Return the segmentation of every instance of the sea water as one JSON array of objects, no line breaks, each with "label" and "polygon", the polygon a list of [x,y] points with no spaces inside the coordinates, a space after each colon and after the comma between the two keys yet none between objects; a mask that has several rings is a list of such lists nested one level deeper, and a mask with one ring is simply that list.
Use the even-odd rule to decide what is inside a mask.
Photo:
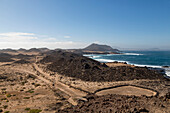
[{"label": "sea water", "polygon": [[170,76],[170,68],[165,68],[162,66],[170,66],[170,51],[125,51],[121,52],[123,54],[104,54],[96,55],[98,54],[83,55],[89,57],[100,62],[112,62],[116,61],[121,62],[127,62],[128,64],[132,64],[134,65],[143,67],[144,66],[156,68],[164,68],[166,72],[166,75],[169,76]]}]

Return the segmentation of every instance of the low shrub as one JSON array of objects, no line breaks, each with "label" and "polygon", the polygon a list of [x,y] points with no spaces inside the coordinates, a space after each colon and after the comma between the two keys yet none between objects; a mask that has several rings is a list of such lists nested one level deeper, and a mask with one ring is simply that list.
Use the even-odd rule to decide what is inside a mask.
[{"label": "low shrub", "polygon": [[26,91],[26,93],[34,93],[34,91],[33,90],[30,90]]},{"label": "low shrub", "polygon": [[4,105],[3,107],[5,110],[8,106],[9,105]]},{"label": "low shrub", "polygon": [[13,95],[9,94],[6,94],[6,97],[11,97]]},{"label": "low shrub", "polygon": [[29,108],[25,108],[26,111],[29,111],[31,109]]},{"label": "low shrub", "polygon": [[28,112],[29,113],[40,113],[42,110],[37,109],[33,109]]},{"label": "low shrub", "polygon": [[11,111],[6,111],[3,113],[9,113]]},{"label": "low shrub", "polygon": [[30,97],[24,97],[24,99],[30,99]]},{"label": "low shrub", "polygon": [[6,90],[6,88],[2,88],[1,90]]}]

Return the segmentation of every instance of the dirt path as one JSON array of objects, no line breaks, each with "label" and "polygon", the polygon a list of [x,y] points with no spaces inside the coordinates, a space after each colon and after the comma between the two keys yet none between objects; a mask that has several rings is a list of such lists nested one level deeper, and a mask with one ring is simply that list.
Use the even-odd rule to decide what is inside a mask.
[{"label": "dirt path", "polygon": [[34,68],[36,72],[34,72],[22,69],[15,68],[11,68],[12,70],[16,70],[17,71],[31,74],[35,76],[39,79],[46,83],[51,89],[58,89],[64,92],[70,96],[70,99],[69,97],[68,102],[72,104],[73,105],[77,105],[77,101],[75,100],[80,99],[85,100],[85,98],[82,98],[88,94],[84,92],[70,87],[70,86],[64,84],[60,82],[59,82],[57,77],[53,77],[49,75],[48,74],[43,72],[42,69],[41,69],[35,64],[33,64],[33,68]]},{"label": "dirt path", "polygon": [[33,72],[22,69],[18,69],[14,68],[13,70],[17,70],[18,71],[27,73],[31,74],[35,76],[39,79],[43,81],[48,84],[50,84],[52,83],[48,80],[40,76],[39,76]]},{"label": "dirt path", "polygon": [[81,99],[82,97],[87,95],[88,94],[84,92],[70,87],[70,86],[64,84],[57,80],[59,79],[57,77],[53,78],[55,77],[52,77],[46,73],[43,72],[42,69],[41,69],[34,63],[33,65],[36,70],[47,78],[48,78],[52,81],[56,80],[54,81],[56,82],[53,82],[55,88],[56,88],[64,92],[70,96],[70,99],[68,100],[71,104],[76,105],[77,105],[77,102],[73,100],[77,99]]},{"label": "dirt path", "polygon": [[0,66],[6,65],[9,64],[9,65],[13,63],[14,62],[0,62]]}]

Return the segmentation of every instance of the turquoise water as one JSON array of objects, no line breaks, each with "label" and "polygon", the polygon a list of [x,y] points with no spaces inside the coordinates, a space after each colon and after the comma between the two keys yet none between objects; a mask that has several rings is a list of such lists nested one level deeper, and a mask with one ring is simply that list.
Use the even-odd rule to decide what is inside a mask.
[{"label": "turquoise water", "polygon": [[[124,53],[122,54],[114,54],[110,55],[112,54],[103,55],[105,54],[101,55],[84,55],[86,56],[101,62],[112,62],[116,61],[123,62],[127,62],[129,64],[133,64],[139,66],[144,66],[153,67],[162,68],[162,66],[170,66],[170,51],[125,51],[121,53]],[[170,75],[170,68],[165,68],[165,69],[167,73],[167,75]]]}]

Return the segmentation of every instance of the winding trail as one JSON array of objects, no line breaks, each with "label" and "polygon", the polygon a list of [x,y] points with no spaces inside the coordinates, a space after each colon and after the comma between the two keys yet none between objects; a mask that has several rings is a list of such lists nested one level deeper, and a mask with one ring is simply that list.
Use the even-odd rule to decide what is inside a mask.
[{"label": "winding trail", "polygon": [[77,89],[75,89],[69,86],[64,84],[59,81],[57,75],[54,77],[53,77],[46,73],[41,69],[34,63],[32,65],[35,70],[35,72],[30,71],[22,69],[15,68],[11,68],[12,70],[16,70],[22,72],[31,74],[35,76],[40,80],[41,80],[46,83],[47,86],[48,84],[48,87],[55,90],[56,89],[58,89],[64,92],[71,97],[68,100],[68,102],[72,104],[73,105],[77,105],[77,103],[78,105],[77,100],[87,100],[84,98],[83,97],[87,95],[87,93],[79,90]]},{"label": "winding trail", "polygon": [[85,96],[88,94],[84,92],[70,87],[70,86],[64,84],[57,80],[59,79],[56,77],[52,77],[48,74],[43,72],[42,69],[40,69],[34,62],[33,66],[36,70],[37,71],[47,78],[49,78],[51,81],[53,85],[54,83],[54,88],[57,88],[62,91],[69,95],[70,97],[68,101],[72,104],[75,105],[77,105],[77,102],[73,100],[78,99],[83,99],[81,98]]}]

